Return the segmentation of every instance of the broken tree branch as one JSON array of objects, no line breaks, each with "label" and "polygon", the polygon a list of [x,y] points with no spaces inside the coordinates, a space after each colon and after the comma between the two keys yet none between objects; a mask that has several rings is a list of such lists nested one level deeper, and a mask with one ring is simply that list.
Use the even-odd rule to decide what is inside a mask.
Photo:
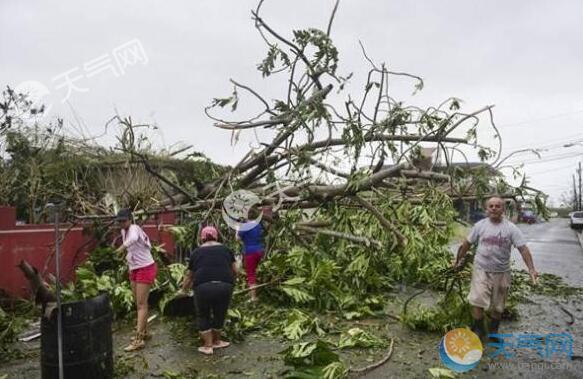
[{"label": "broken tree branch", "polygon": [[366,246],[375,245],[380,248],[383,244],[379,241],[374,239],[370,239],[366,237],[356,236],[349,234],[326,229],[319,229],[301,225],[297,225],[295,228],[299,230],[314,234],[322,234],[338,238],[340,238],[360,243],[365,243]]},{"label": "broken tree branch", "polygon": [[55,302],[56,298],[54,294],[49,290],[44,281],[41,277],[37,269],[29,264],[26,260],[21,260],[18,266],[30,284],[30,288],[35,298],[35,302],[44,306],[48,303]]},{"label": "broken tree branch", "polygon": [[430,171],[403,170],[400,172],[404,176],[410,178],[416,178],[432,180],[448,181],[451,179],[449,175],[445,174],[438,173]]},{"label": "broken tree branch", "polygon": [[394,340],[395,339],[391,338],[390,347],[389,345],[389,350],[387,353],[384,358],[377,362],[362,368],[354,369],[356,368],[350,368],[349,371],[353,373],[356,373],[361,374],[376,368],[379,367],[387,362],[391,357],[393,353]]},{"label": "broken tree branch", "polygon": [[396,226],[386,219],[379,210],[374,207],[371,203],[362,198],[358,196],[354,196],[354,198],[358,203],[364,207],[374,215],[384,227],[387,231],[396,235],[398,239],[400,244],[403,246],[407,244],[407,240],[405,236],[398,230]]},{"label": "broken tree branch", "polygon": [[296,223],[296,226],[304,226],[316,228],[321,227],[328,227],[332,225],[333,224],[329,221],[323,220],[307,220],[309,221],[305,221]]}]

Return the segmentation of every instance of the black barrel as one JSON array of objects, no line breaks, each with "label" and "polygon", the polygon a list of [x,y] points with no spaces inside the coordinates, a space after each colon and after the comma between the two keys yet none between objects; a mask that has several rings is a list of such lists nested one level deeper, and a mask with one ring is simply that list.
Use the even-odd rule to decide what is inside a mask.
[{"label": "black barrel", "polygon": [[[102,294],[96,297],[82,301],[62,304],[63,357],[64,371],[65,378],[113,378],[112,331],[112,311],[108,294]],[[55,309],[49,319],[43,317],[41,323],[41,370],[43,379],[59,378],[57,311]]]}]

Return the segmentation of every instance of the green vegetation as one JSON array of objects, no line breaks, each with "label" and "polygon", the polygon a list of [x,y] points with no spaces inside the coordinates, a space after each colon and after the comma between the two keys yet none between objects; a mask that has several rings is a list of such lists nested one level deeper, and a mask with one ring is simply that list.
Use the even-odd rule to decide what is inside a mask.
[{"label": "green vegetation", "polygon": [[[197,154],[181,160],[174,159],[177,152],[155,152],[148,139],[130,119],[114,118],[122,129],[115,149],[87,146],[63,137],[59,125],[29,128],[3,123],[0,128],[9,156],[0,161],[0,201],[17,205],[19,217],[36,223],[47,216],[37,212],[51,196],[65,197],[68,218],[75,214],[110,214],[119,205],[149,211],[172,203],[188,216],[183,225],[172,228],[178,245],[186,249],[194,247],[199,223],[221,225],[226,244],[234,248],[233,231],[223,226],[220,209],[223,198],[238,189],[254,190],[265,204],[276,205],[281,209],[269,229],[266,255],[259,272],[261,303],[248,305],[243,294],[235,294],[225,329],[228,339],[238,341],[255,331],[283,340],[288,346],[281,354],[290,369],[285,376],[292,378],[338,378],[347,376],[349,368],[336,351],[343,349],[385,348],[386,344],[367,330],[344,322],[368,318],[384,319],[395,287],[405,285],[439,293],[435,307],[416,306],[412,296],[404,305],[399,319],[411,329],[441,332],[468,324],[469,313],[466,299],[470,268],[454,273],[450,268],[452,257],[447,245],[467,232],[455,224],[452,199],[469,193],[480,198],[496,191],[521,196],[528,190],[512,188],[499,177],[492,178],[488,165],[472,172],[448,168],[444,174],[431,171],[432,159],[424,155],[422,143],[433,143],[449,155],[447,146],[474,145],[482,162],[497,157],[493,150],[477,144],[478,114],[491,111],[491,106],[475,111],[460,110],[460,99],[450,98],[438,106],[424,109],[394,100],[388,91],[390,78],[405,76],[415,80],[415,92],[423,87],[422,79],[414,75],[391,72],[385,64],[371,63],[363,93],[338,99],[352,75],[338,75],[339,55],[328,32],[315,29],[294,30],[289,41],[274,32],[259,15],[262,0],[253,14],[255,25],[268,45],[267,55],[257,67],[264,79],[285,73],[287,93],[279,99],[266,101],[258,93],[233,81],[234,89],[229,97],[215,98],[206,113],[237,139],[241,129],[265,127],[276,136],[248,153],[233,169],[216,165]],[[89,260],[76,269],[76,281],[64,288],[65,300],[80,300],[106,291],[111,298],[116,319],[132,317],[134,307],[125,261],[108,247],[101,247],[90,254]],[[153,249],[159,267],[159,274],[153,289],[161,312],[175,295],[184,272],[183,264],[165,265],[160,247]],[[260,100],[267,109],[247,121],[227,122],[207,112],[227,107],[236,112],[243,92]],[[516,313],[515,302],[525,300],[531,288],[519,277],[509,308]],[[123,358],[116,363],[116,376],[123,376],[133,371],[131,362]],[[92,230],[105,241],[108,225],[96,223]],[[184,320],[172,324],[174,334],[188,333]],[[555,290],[567,294],[571,290],[547,277]],[[181,373],[165,371],[164,378],[183,378]],[[466,138],[451,137],[455,128],[463,129]],[[537,196],[536,206],[544,208],[541,198]],[[325,132],[328,137],[320,142],[316,138]],[[245,289],[240,279],[236,291]],[[343,163],[345,172],[335,169]],[[549,295],[554,289],[540,289]],[[339,102],[345,109],[334,108]]]},{"label": "green vegetation", "polygon": [[21,301],[11,305],[10,307],[0,308],[0,362],[8,361],[13,359],[25,357],[26,353],[18,349],[13,348],[13,342],[16,341],[16,338],[30,322],[33,318],[38,317],[38,312],[32,303]]},{"label": "green vegetation", "polygon": [[334,353],[331,345],[318,339],[316,342],[306,342],[293,344],[280,353],[284,356],[285,364],[293,367],[293,369],[286,373],[286,378],[293,379],[312,379],[322,378],[331,379],[342,378],[348,373],[348,369],[340,360],[338,354]]},{"label": "green vegetation", "polygon": [[[117,318],[122,318],[132,312],[135,308],[135,303],[128,278],[128,269],[123,255],[115,254],[112,247],[100,247],[92,252],[88,260],[76,269],[76,280],[63,288],[64,301],[75,301],[93,297],[103,292],[108,293],[111,300],[114,314]],[[152,253],[160,269],[151,291],[156,294],[161,313],[169,300],[174,297],[179,288],[186,267],[182,263],[164,264],[164,251],[160,246],[153,246]]]}]

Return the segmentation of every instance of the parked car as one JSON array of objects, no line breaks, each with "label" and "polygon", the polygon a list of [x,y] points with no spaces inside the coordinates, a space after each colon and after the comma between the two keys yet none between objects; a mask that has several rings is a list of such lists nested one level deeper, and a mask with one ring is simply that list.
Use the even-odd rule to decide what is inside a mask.
[{"label": "parked car", "polygon": [[536,223],[537,222],[537,218],[535,213],[533,211],[529,210],[525,210],[520,213],[520,221],[525,223],[532,224]]},{"label": "parked car", "polygon": [[583,211],[579,211],[577,212],[573,212],[570,217],[570,224],[571,228],[576,229],[583,229]]}]

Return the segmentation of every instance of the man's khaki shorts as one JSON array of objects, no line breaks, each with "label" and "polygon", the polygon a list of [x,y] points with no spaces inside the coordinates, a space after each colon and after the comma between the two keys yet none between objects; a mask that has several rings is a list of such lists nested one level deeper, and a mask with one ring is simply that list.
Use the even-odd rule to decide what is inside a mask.
[{"label": "man's khaki shorts", "polygon": [[473,306],[479,307],[488,310],[492,310],[501,313],[504,311],[506,298],[511,284],[511,275],[510,271],[504,272],[487,272],[481,269],[474,267],[472,275],[470,292],[468,297],[469,303]]}]

